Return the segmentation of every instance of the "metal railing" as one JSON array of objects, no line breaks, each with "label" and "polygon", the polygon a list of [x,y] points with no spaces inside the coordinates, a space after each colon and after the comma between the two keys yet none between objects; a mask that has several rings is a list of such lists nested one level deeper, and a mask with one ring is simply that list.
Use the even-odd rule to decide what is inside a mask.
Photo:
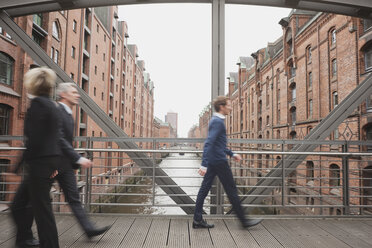
[{"label": "metal railing", "polygon": [[[252,215],[331,216],[370,216],[372,212],[372,172],[370,147],[372,147],[372,142],[350,141],[330,141],[316,142],[288,140],[254,140],[230,139],[230,147],[244,158],[239,163],[230,161],[233,174],[241,197],[246,197],[251,187],[271,187],[271,194],[256,195],[263,200],[261,204],[243,205]],[[188,196],[195,201],[202,179],[197,173],[201,161],[203,139],[115,138],[81,137],[76,140],[80,146],[77,151],[85,153],[94,163],[93,167],[85,170],[79,169],[76,174],[82,202],[88,212],[151,214],[184,214],[180,207],[194,205],[173,202],[162,189],[181,187],[185,194],[175,194],[171,196]],[[0,137],[0,174],[0,204],[9,204],[22,177],[9,173],[10,168],[15,164],[23,149],[20,141],[22,137]],[[231,207],[223,191],[213,191],[210,196],[222,199],[216,202],[206,200],[205,211],[209,214],[211,208],[220,209],[219,213],[229,213]],[[68,212],[63,193],[56,182],[51,193],[55,211]],[[290,152],[291,147],[299,143],[316,144],[318,148],[313,152]],[[136,162],[127,156],[128,151],[144,155],[137,158],[152,160],[151,167],[138,167]],[[138,144],[143,149],[119,149],[111,144],[119,139],[121,141],[129,140]],[[306,159],[295,169],[285,167],[285,163],[293,162],[297,155],[306,155]],[[161,189],[155,182],[157,178],[164,178],[169,176],[175,181],[177,185],[161,185]],[[279,181],[278,186],[264,186],[256,185],[262,178]],[[270,176],[269,171],[280,170],[282,176],[277,177]],[[157,175],[157,170],[166,171],[164,175]]]}]

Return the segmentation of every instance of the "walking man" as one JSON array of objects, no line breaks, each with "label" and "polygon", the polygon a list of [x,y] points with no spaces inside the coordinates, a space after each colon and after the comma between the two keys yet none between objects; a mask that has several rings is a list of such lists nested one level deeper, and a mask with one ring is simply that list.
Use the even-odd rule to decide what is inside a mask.
[{"label": "walking man", "polygon": [[[58,172],[54,174],[51,180],[56,179],[63,191],[64,195],[80,225],[89,238],[102,234],[110,228],[110,226],[99,228],[94,227],[88,218],[86,213],[82,207],[80,200],[74,169],[78,169],[80,165],[83,168],[88,168],[92,166],[92,161],[80,156],[72,147],[73,138],[74,122],[72,115],[72,107],[78,103],[80,96],[74,83],[60,83],[57,88],[57,93],[59,97],[59,102],[55,112],[58,116],[60,120],[59,126],[61,130],[60,135],[62,138],[60,143],[63,155],[59,157],[59,163]],[[24,213],[22,219],[22,224],[17,233],[17,241],[18,247],[27,247],[36,246],[40,243],[33,238],[31,229],[33,220],[33,214],[29,211],[21,211]],[[23,194],[19,194],[26,190],[26,187],[20,187],[15,198],[16,199],[22,199]],[[14,202],[19,202],[22,200],[18,200]]]},{"label": "walking man", "polygon": [[[78,169],[80,165],[83,168],[87,168],[91,167],[92,163],[91,161],[81,156],[74,151],[70,151],[76,153],[75,157],[71,156],[67,157],[62,157],[61,166],[57,176],[55,177],[63,191],[64,195],[80,225],[89,238],[102,234],[110,228],[110,226],[96,228],[89,220],[86,213],[82,207],[80,200],[74,169]],[[67,141],[72,149],[74,122],[72,115],[72,110],[73,106],[77,105],[80,97],[76,87],[75,83],[60,83],[57,88],[57,94],[59,98],[59,105],[58,107],[61,113],[63,135],[65,140]]]},{"label": "walking man", "polygon": [[227,141],[225,123],[225,116],[229,114],[231,110],[231,102],[226,96],[218,96],[213,103],[214,108],[216,112],[209,123],[208,136],[205,142],[204,147],[201,167],[198,172],[204,178],[197,197],[193,223],[193,228],[213,228],[214,224],[208,224],[202,217],[203,207],[204,201],[212,185],[214,178],[217,175],[223,186],[235,213],[241,222],[243,228],[248,228],[258,224],[263,220],[259,219],[247,219],[244,214],[237,192],[237,190],[229,164],[226,155],[228,155],[238,162],[241,160],[240,155],[234,153],[227,148]]}]

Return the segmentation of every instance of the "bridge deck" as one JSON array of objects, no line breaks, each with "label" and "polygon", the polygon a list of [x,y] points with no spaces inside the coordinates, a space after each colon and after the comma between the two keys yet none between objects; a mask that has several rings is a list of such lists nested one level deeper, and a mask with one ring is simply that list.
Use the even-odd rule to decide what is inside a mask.
[{"label": "bridge deck", "polygon": [[[164,217],[102,216],[92,215],[91,219],[100,226],[113,224],[112,228],[106,233],[91,240],[87,239],[74,218],[66,215],[57,215],[60,247],[107,247],[111,248],[122,247],[217,247],[295,247],[326,247],[349,247],[368,248],[372,247],[372,220],[366,219],[358,219],[324,220],[312,219],[290,220],[286,219],[266,220],[261,224],[249,230],[242,230],[236,219],[211,219],[210,222],[215,224],[215,228],[209,230],[191,229],[191,217]],[[8,215],[0,215],[0,248],[15,247],[14,227]]]}]

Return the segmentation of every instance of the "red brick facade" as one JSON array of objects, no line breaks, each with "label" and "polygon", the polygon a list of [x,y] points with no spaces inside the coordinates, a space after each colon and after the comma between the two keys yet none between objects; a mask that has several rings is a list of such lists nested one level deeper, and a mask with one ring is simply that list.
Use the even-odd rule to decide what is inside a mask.
[{"label": "red brick facade", "polygon": [[[40,45],[51,58],[82,88],[89,93],[90,97],[131,137],[152,137],[154,98],[153,99],[154,85],[150,78],[149,73],[145,72],[144,61],[137,61],[138,53],[136,45],[128,45],[128,28],[126,22],[117,20],[118,6],[108,7],[83,9],[46,13],[38,15],[15,18],[15,22],[28,34],[40,42]],[[2,64],[1,71],[7,71],[6,79],[10,77],[11,83],[6,83],[4,78],[0,83],[0,106],[9,109],[9,117],[6,121],[7,130],[2,134],[17,136],[23,136],[24,115],[27,108],[27,99],[22,82],[24,73],[28,71],[34,64],[33,60],[1,29],[0,40],[0,52]],[[73,110],[76,125],[75,136],[82,136],[105,137],[106,135],[98,126],[80,107]],[[102,168],[94,168],[93,173],[97,175],[111,169],[101,166],[117,166],[132,162],[128,159],[112,159],[97,155],[94,163]],[[109,147],[118,148],[115,144],[100,142],[94,142],[94,148],[105,148]],[[0,152],[5,158],[4,163],[15,163],[16,158],[9,156],[9,152]],[[21,141],[8,142],[0,141],[0,145],[22,146]],[[111,153],[109,157],[126,158],[118,153]],[[80,142],[76,146],[85,147],[85,142]],[[151,145],[147,144],[138,144],[145,148]],[[9,60],[11,69],[6,69]],[[12,152],[12,156],[18,153]]]},{"label": "red brick facade", "polygon": [[[248,57],[239,58],[237,73],[230,73],[229,80],[228,95],[232,102],[232,112],[226,119],[226,127],[229,138],[256,139],[302,139],[324,118],[364,79],[372,67],[370,60],[372,51],[372,22],[362,19],[338,15],[295,10],[287,17],[279,21],[283,28],[283,36],[276,41]],[[292,185],[326,187],[321,190],[317,188],[302,191],[293,189],[289,194],[324,194],[332,196],[330,200],[323,201],[323,204],[340,204],[343,190],[336,186],[342,186],[342,179],[338,181],[332,178],[338,176],[342,177],[342,160],[338,158],[308,156],[292,175],[287,184]],[[370,99],[366,99],[364,103],[349,116],[328,139],[333,140],[371,140],[371,130],[372,120]],[[270,167],[275,166],[277,157],[266,155],[255,155],[245,157],[240,170],[234,170],[235,175],[244,177],[265,175]],[[206,137],[207,132],[206,128],[210,117],[210,106],[200,115],[199,128],[201,137]],[[368,160],[349,159],[350,170],[360,170],[366,178],[369,173],[362,170],[369,165]],[[359,192],[351,189],[351,204],[372,204],[368,198],[357,198],[361,194],[372,195],[368,190]],[[350,186],[358,187],[368,182],[351,173]],[[281,149],[275,145],[244,145],[243,149]],[[305,204],[305,198],[288,197],[288,204]],[[341,146],[322,147],[322,151],[341,151]],[[256,179],[239,180],[245,185],[256,184]],[[308,201],[315,205],[320,205],[319,198],[309,198]],[[356,151],[369,149],[361,146],[351,150]],[[313,212],[319,213],[319,209],[314,208]],[[333,214],[334,210],[330,208],[328,213]],[[314,179],[305,179],[306,176]]]}]

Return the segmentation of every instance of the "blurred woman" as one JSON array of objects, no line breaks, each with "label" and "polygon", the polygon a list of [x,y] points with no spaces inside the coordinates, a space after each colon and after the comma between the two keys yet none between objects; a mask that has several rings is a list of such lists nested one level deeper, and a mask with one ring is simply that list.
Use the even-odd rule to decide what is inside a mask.
[{"label": "blurred woman", "polygon": [[58,236],[55,219],[52,209],[50,195],[50,190],[53,182],[53,178],[57,175],[62,152],[61,148],[60,113],[55,102],[51,98],[53,91],[55,87],[56,75],[54,71],[44,67],[32,69],[24,75],[24,84],[28,93],[34,96],[27,111],[24,126],[25,145],[26,149],[23,155],[23,159],[27,166],[27,175],[18,190],[11,206],[12,214],[17,227],[16,247],[26,247],[38,244],[30,232],[29,220],[34,215],[36,222],[41,248],[59,248]]}]

